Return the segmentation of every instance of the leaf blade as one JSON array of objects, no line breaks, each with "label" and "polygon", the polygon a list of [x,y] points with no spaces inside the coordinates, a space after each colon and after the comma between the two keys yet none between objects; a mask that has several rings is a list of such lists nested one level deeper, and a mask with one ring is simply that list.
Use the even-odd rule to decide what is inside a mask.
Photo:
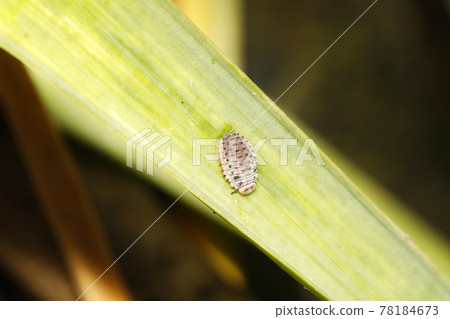
[{"label": "leaf blade", "polygon": [[[95,114],[115,134],[124,142],[141,129],[150,128],[171,137],[172,160],[162,171],[187,188],[199,177],[191,192],[241,232],[296,278],[323,298],[338,300],[343,299],[449,299],[450,289],[444,279],[401,231],[390,222],[322,152],[325,166],[307,160],[302,166],[291,165],[298,159],[298,150],[288,153],[286,166],[280,164],[280,148],[270,143],[274,139],[289,139],[302,146],[308,137],[239,70],[226,59],[167,1],[140,2],[68,1],[18,4],[13,1],[6,1],[7,15],[1,19],[0,43],[32,68],[37,69]],[[229,196],[229,188],[222,176],[217,162],[202,161],[200,166],[193,165],[192,139],[217,139],[233,128],[254,142],[261,138],[269,140],[259,154],[268,164],[261,167],[257,190],[250,196]],[[164,149],[158,149],[155,154],[160,159],[165,157]],[[255,125],[251,125],[266,109],[268,110]],[[415,282],[415,290],[409,287]]]}]

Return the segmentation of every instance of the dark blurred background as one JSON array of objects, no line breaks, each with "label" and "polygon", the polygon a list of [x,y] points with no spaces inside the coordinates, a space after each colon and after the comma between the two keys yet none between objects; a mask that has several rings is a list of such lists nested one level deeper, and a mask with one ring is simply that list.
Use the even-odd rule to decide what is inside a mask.
[{"label": "dark blurred background", "polygon": [[[448,130],[449,84],[449,10],[446,1],[380,0],[346,35],[277,102],[286,113],[302,121],[390,191],[439,229],[445,236],[450,237],[449,208],[449,134]],[[258,250],[230,230],[201,215],[182,203],[178,203],[117,263],[134,298],[140,300],[315,300],[312,295]],[[272,99],[277,98],[373,1],[325,0],[310,1],[246,0],[243,7],[244,68],[249,77]],[[45,218],[6,118],[0,112],[0,300],[55,300],[76,298],[53,236]],[[120,165],[67,135],[66,140],[104,227],[114,255],[118,256],[172,203],[173,199]],[[223,259],[220,266],[214,262]]]},{"label": "dark blurred background", "polygon": [[[445,1],[398,0],[394,1],[378,1],[335,45],[278,103],[289,114],[295,115],[405,202],[432,222],[446,234],[450,234],[449,183],[449,114],[450,100],[448,92],[449,82],[450,30],[448,8]],[[374,1],[248,1],[247,73],[271,98],[275,99]]]}]

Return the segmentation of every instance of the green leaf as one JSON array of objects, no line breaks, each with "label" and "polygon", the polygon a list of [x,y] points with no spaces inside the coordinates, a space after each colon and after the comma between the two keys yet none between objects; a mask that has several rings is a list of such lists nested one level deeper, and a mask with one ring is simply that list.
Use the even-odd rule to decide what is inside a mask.
[{"label": "green leaf", "polygon": [[[23,1],[3,0],[0,20],[0,45],[56,85],[90,111],[104,124],[104,144],[118,136],[124,142],[141,130],[147,128],[170,137],[171,161],[156,173],[155,182],[164,181],[163,174],[178,182],[232,225],[282,267],[321,298],[336,300],[385,300],[450,299],[450,287],[443,277],[405,234],[392,224],[356,186],[321,152],[325,165],[320,165],[319,156],[310,151],[311,160],[304,161],[303,165],[294,165],[308,137],[281,111],[239,70],[222,56],[200,32],[169,1],[49,1]],[[252,143],[267,139],[259,153],[267,165],[260,165],[257,189],[249,196],[230,195],[230,188],[222,175],[218,162],[202,159],[201,165],[193,165],[193,144],[195,139],[219,139],[232,129],[247,137]],[[287,165],[281,165],[280,148],[274,139],[291,139],[299,144],[288,148]],[[165,148],[161,147],[154,152],[157,160],[165,158]],[[203,153],[214,152],[215,146],[203,148]],[[114,153],[125,157],[125,147]],[[75,126],[85,125],[74,117]]]}]

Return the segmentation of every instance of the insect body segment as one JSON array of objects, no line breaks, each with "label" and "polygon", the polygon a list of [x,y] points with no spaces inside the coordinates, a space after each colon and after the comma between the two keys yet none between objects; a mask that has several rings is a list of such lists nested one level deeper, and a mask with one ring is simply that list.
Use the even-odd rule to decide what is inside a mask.
[{"label": "insect body segment", "polygon": [[237,133],[228,133],[219,141],[219,156],[225,178],[230,182],[230,187],[234,187],[236,189],[233,193],[238,191],[242,194],[247,194],[253,191],[256,187],[257,173],[257,164],[256,155],[250,142],[245,138]]}]

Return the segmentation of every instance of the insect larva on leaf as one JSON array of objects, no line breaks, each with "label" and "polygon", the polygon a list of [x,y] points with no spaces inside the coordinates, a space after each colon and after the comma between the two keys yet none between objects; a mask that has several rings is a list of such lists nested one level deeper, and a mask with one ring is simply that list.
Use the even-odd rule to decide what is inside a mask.
[{"label": "insect larva on leaf", "polygon": [[234,187],[236,190],[231,193],[234,193],[238,191],[242,194],[248,194],[255,190],[257,177],[257,164],[256,155],[250,142],[245,138],[237,133],[227,133],[219,142],[219,157],[225,179],[230,182],[230,187]]}]

